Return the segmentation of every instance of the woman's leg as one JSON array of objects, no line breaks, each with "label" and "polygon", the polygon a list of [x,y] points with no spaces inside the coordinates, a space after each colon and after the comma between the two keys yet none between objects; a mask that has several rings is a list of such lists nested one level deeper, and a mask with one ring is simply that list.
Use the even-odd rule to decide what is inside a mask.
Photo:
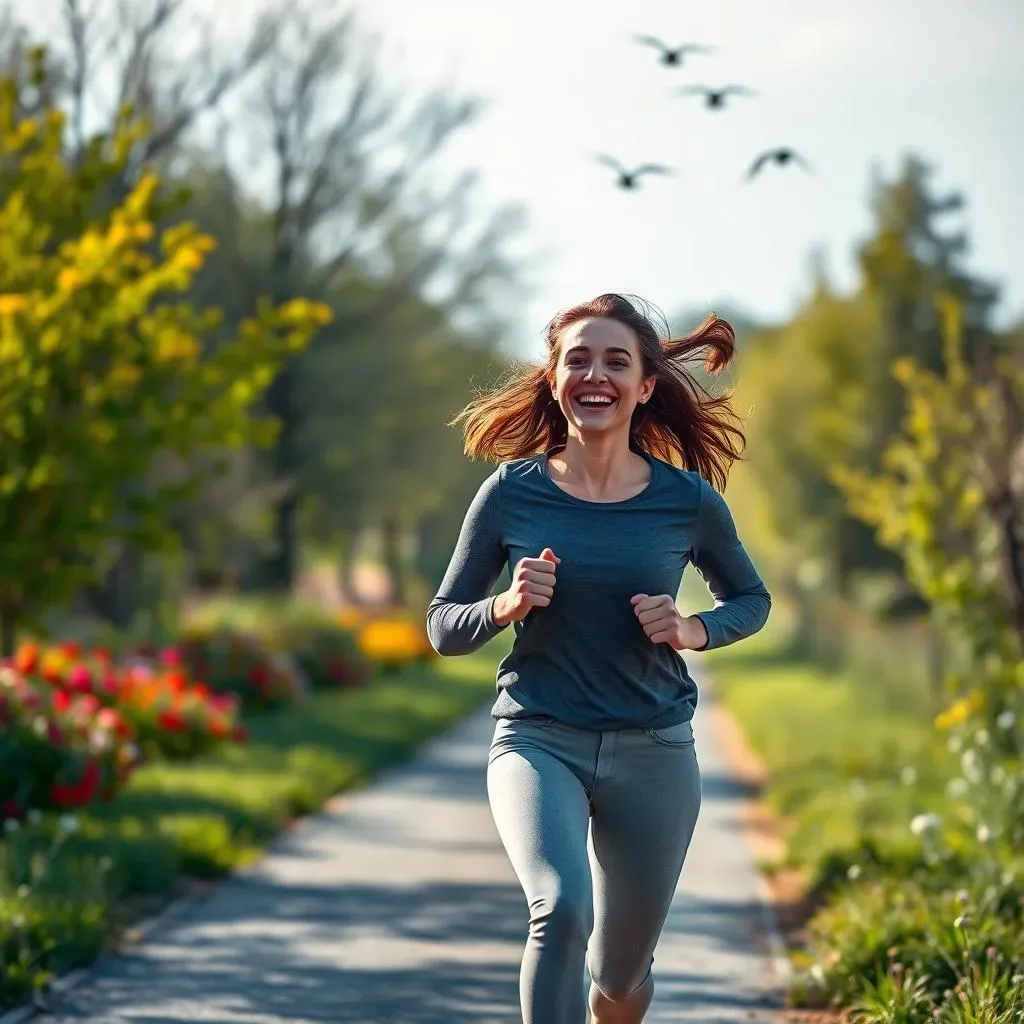
[{"label": "woman's leg", "polygon": [[562,760],[535,744],[516,744],[510,749],[507,743],[492,753],[487,775],[489,801],[496,827],[529,904],[530,924],[520,975],[520,996],[524,1024],[583,1024],[585,1017],[584,970],[587,944],[593,921],[593,900],[587,844],[589,817],[589,799],[579,778]]},{"label": "woman's leg", "polygon": [[590,998],[593,1024],[636,1024],[643,1019],[653,996],[654,984],[651,972],[655,947],[665,922],[697,820],[701,799],[700,775],[690,728],[685,724],[658,731],[654,736],[640,730],[619,732],[607,772],[595,782],[591,850],[595,919],[588,960],[592,979]]}]

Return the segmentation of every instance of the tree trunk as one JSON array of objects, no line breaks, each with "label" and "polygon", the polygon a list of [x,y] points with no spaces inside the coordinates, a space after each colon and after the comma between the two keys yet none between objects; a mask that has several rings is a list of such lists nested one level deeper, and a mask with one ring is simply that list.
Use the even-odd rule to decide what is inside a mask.
[{"label": "tree trunk", "polygon": [[267,563],[267,584],[271,590],[289,591],[294,581],[297,567],[296,553],[298,497],[291,482],[296,466],[294,447],[296,422],[294,396],[294,366],[289,362],[282,369],[268,390],[268,403],[271,414],[279,420],[279,430],[273,450],[273,467],[275,480],[288,482],[286,493],[277,501],[274,513],[275,552]]},{"label": "tree trunk", "polygon": [[13,614],[9,612],[5,612],[0,617],[0,656],[5,658],[10,657],[15,653],[16,632],[15,627],[15,618]]},{"label": "tree trunk", "polygon": [[138,607],[141,584],[141,555],[132,545],[124,544],[114,564],[99,583],[88,587],[87,591],[90,605],[95,613],[118,629],[124,629],[129,626]]},{"label": "tree trunk", "polygon": [[337,581],[342,600],[348,604],[357,604],[359,600],[354,578],[355,561],[354,557],[355,541],[354,533],[346,532],[340,539],[337,562]]},{"label": "tree trunk", "polygon": [[391,599],[394,604],[399,605],[403,604],[406,598],[405,573],[401,550],[401,525],[394,516],[386,516],[381,523],[382,553],[385,569],[389,576],[391,587]]}]

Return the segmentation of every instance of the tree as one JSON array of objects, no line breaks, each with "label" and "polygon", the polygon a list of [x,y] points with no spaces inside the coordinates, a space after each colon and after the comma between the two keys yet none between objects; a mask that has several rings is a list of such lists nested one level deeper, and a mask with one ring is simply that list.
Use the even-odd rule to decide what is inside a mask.
[{"label": "tree", "polygon": [[[278,301],[300,290],[332,302],[338,315],[335,329],[321,338],[318,348],[347,342],[374,331],[387,345],[390,332],[380,329],[407,304],[415,305],[432,289],[441,305],[467,307],[494,278],[496,266],[507,266],[500,256],[500,244],[516,222],[514,212],[500,209],[479,231],[472,231],[473,175],[463,175],[444,191],[430,186],[430,166],[454,134],[474,118],[478,105],[444,87],[411,102],[386,84],[372,43],[360,37],[352,12],[333,13],[334,4],[294,5],[286,10],[260,74],[252,105],[254,121],[271,144],[272,226],[269,267]],[[268,566],[268,583],[275,588],[288,588],[296,570],[299,517],[303,503],[302,441],[307,417],[318,417],[303,392],[303,360],[293,359],[285,363],[268,390],[268,408],[282,424],[268,466],[280,494],[274,513],[275,555]],[[402,366],[402,353],[392,351],[393,362]]]},{"label": "tree", "polygon": [[[155,230],[170,201],[156,175],[144,169],[122,203],[106,211],[101,203],[146,135],[145,126],[123,115],[112,134],[95,136],[73,162],[65,158],[65,116],[53,105],[25,118],[17,81],[9,77],[0,83],[0,277],[5,284],[0,300],[0,524],[11,539],[0,556],[0,610],[4,649],[10,651],[15,624],[66,598],[100,570],[106,545],[121,538],[148,549],[174,541],[167,525],[167,506],[195,482],[192,472],[153,488],[150,477],[154,461],[169,454],[186,460],[197,451],[273,439],[273,421],[250,415],[286,354],[299,350],[331,315],[328,307],[299,299],[276,307],[264,301],[256,315],[241,324],[237,336],[204,352],[204,340],[218,325],[217,309],[198,311],[181,299],[215,242],[186,221]],[[45,85],[45,52],[36,50],[33,81]]]},{"label": "tree", "polygon": [[968,681],[989,674],[1006,683],[1024,659],[1024,365],[1018,355],[1001,354],[981,372],[971,369],[964,356],[964,309],[958,297],[943,294],[937,302],[944,321],[945,370],[939,375],[907,357],[894,364],[893,375],[908,396],[902,431],[886,448],[883,471],[875,474],[849,466],[837,466],[832,474],[854,513],[876,528],[882,543],[901,554],[909,578],[933,610],[943,628],[966,644]]},{"label": "tree", "polygon": [[[832,477],[830,467],[839,462],[878,472],[887,442],[900,428],[904,394],[889,372],[893,361],[910,356],[932,371],[942,366],[942,342],[934,296],[944,291],[957,296],[965,311],[965,350],[970,361],[979,359],[996,343],[986,324],[996,291],[961,267],[967,244],[963,231],[943,231],[942,220],[964,206],[961,195],[934,196],[929,166],[911,157],[893,180],[876,180],[873,201],[874,226],[859,248],[860,282],[851,295],[836,292],[818,258],[812,294],[790,323],[754,332],[740,355],[741,395],[754,408],[749,459],[766,492],[778,535],[787,539],[783,562],[822,580],[846,597],[858,592],[858,582],[886,577],[891,581],[889,607],[913,608],[900,579],[900,562],[859,518],[851,514]],[[795,579],[791,588],[799,596],[803,589]]]}]

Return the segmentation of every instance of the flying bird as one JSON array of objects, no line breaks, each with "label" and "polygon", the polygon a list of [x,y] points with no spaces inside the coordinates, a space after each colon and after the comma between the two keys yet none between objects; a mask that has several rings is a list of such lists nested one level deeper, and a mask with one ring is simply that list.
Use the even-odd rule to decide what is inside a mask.
[{"label": "flying bird", "polygon": [[658,38],[647,35],[639,35],[635,37],[635,41],[641,44],[653,47],[659,50],[661,54],[660,62],[667,66],[681,66],[687,53],[710,53],[713,48],[700,44],[688,43],[675,47],[671,47]]},{"label": "flying bird", "polygon": [[639,185],[639,177],[645,174],[673,174],[672,169],[662,165],[654,164],[645,164],[630,170],[625,168],[613,157],[600,153],[595,159],[616,171],[618,187],[628,190],[638,189]]},{"label": "flying bird", "polygon": [[810,166],[804,158],[794,150],[788,147],[780,147],[763,152],[755,159],[746,175],[747,180],[753,179],[769,161],[773,161],[781,167],[791,163],[801,166],[805,170],[810,172]]},{"label": "flying bird", "polygon": [[702,95],[708,108],[714,110],[723,108],[727,97],[731,95],[744,96],[752,96],[756,95],[751,89],[740,85],[729,85],[715,89],[701,85],[689,85],[681,87],[676,91],[682,94]]}]

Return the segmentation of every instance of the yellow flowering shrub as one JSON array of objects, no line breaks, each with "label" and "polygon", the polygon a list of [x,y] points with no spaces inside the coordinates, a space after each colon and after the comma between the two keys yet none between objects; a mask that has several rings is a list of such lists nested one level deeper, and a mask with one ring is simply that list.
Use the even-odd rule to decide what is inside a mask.
[{"label": "yellow flowering shrub", "polygon": [[[207,343],[222,317],[217,309],[197,310],[183,298],[216,241],[189,222],[170,223],[174,208],[157,175],[147,170],[132,178],[127,160],[147,128],[124,115],[110,136],[94,139],[75,162],[65,156],[63,114],[55,108],[24,118],[14,78],[0,79],[0,390],[0,521],[16,525],[17,543],[4,544],[0,560],[0,618],[13,621],[67,598],[98,562],[106,543],[124,537],[145,548],[167,541],[166,506],[191,480],[161,489],[150,487],[150,468],[156,456],[169,452],[189,457],[198,450],[270,440],[274,423],[254,416],[260,398],[288,355],[302,348],[332,314],[324,305],[299,299],[276,307],[265,300],[232,339]],[[125,196],[112,209],[105,198],[114,192]]]}]

